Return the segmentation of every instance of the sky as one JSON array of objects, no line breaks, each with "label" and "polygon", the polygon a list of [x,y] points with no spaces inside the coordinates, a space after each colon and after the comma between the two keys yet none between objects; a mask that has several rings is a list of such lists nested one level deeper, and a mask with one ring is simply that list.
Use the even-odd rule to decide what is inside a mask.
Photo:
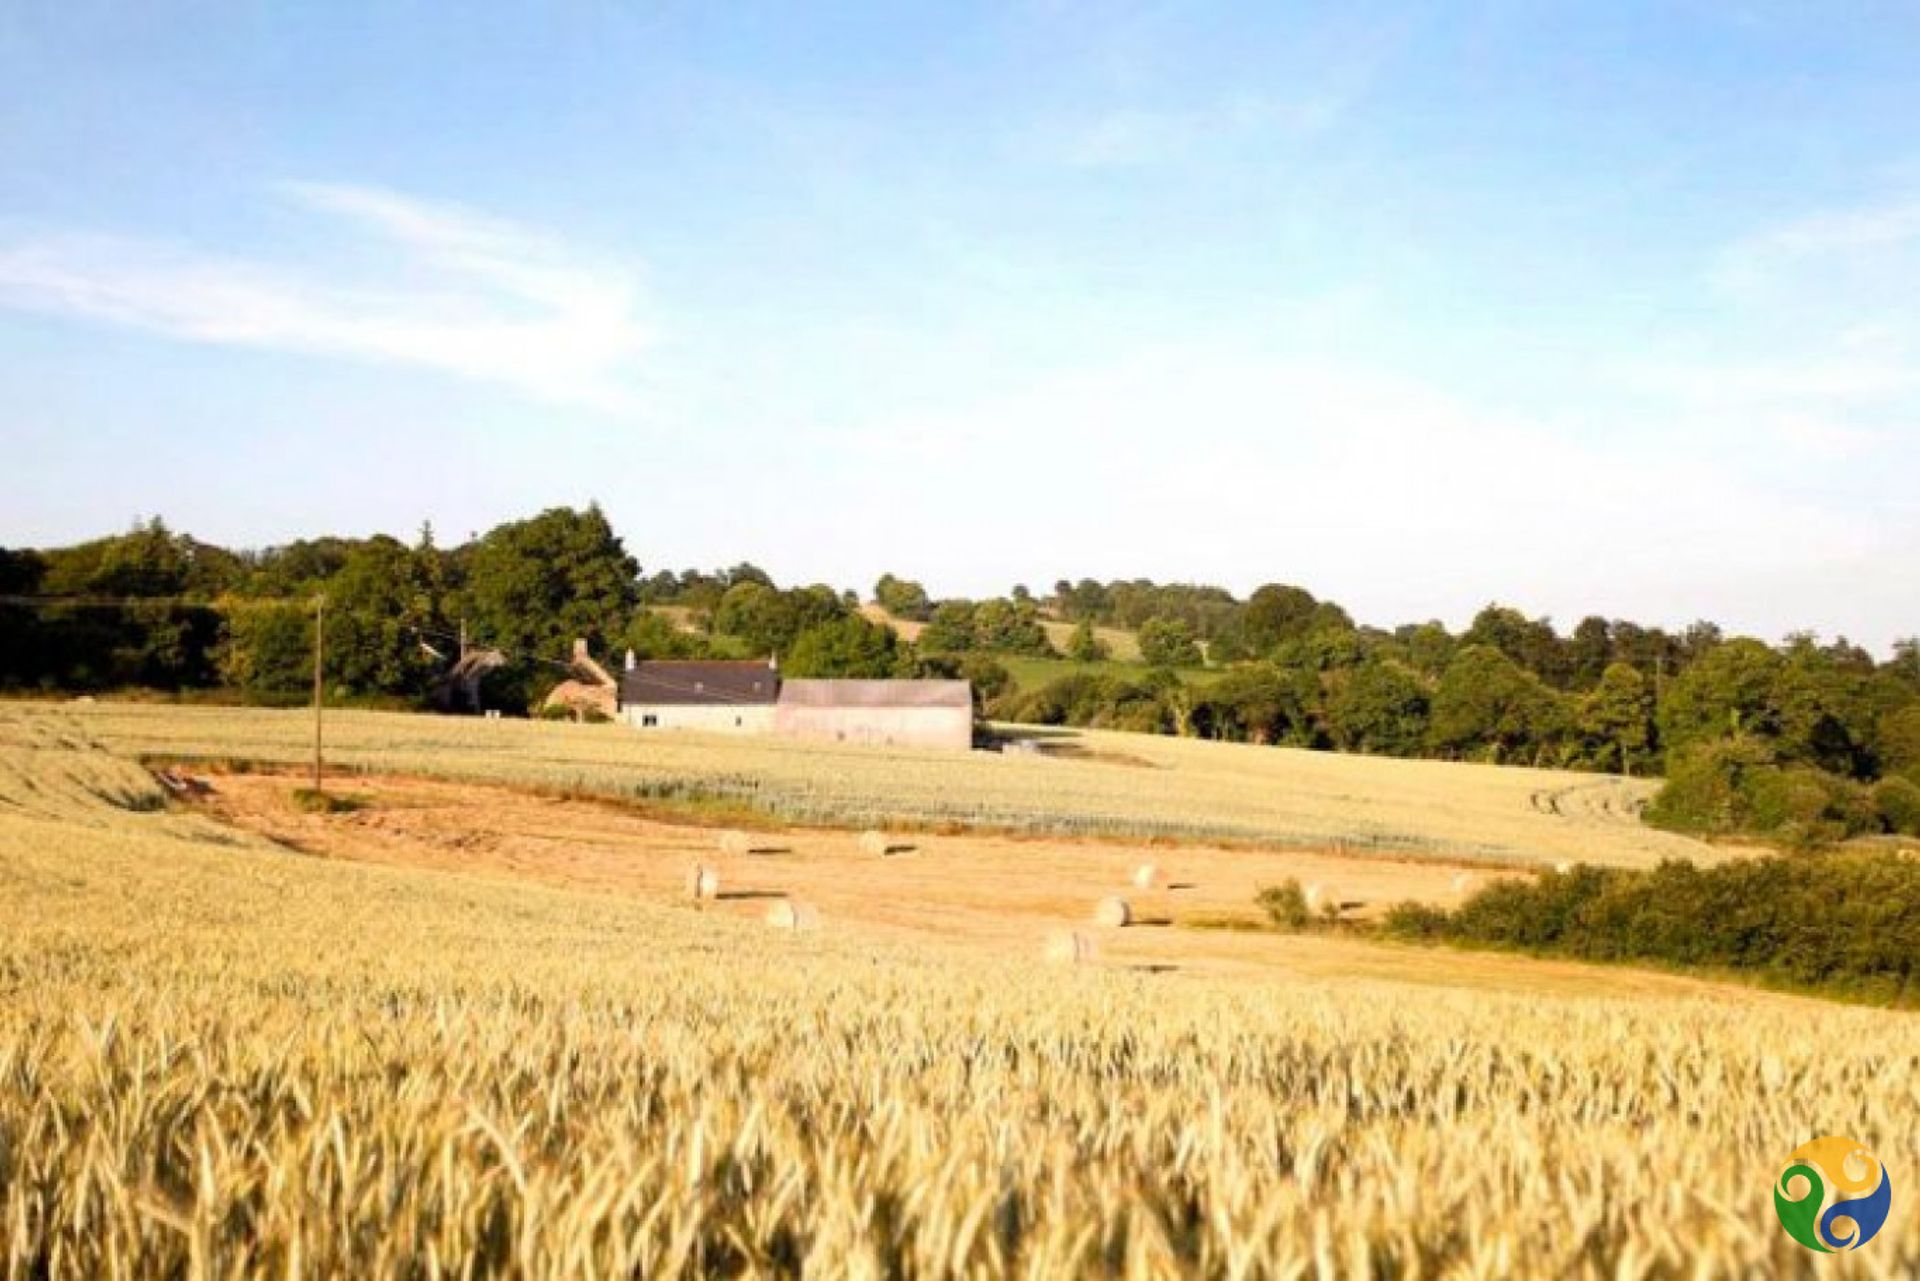
[{"label": "sky", "polygon": [[205,540],[255,548],[326,532],[414,534],[428,520],[444,544],[553,505],[599,502],[647,571],[755,561],[781,580],[864,587],[889,570],[958,596],[1087,577],[1305,586],[1369,623],[1465,619],[1494,599],[1568,626],[1589,612],[1678,626],[1702,617],[1769,640],[1803,628],[1884,649],[1920,626],[1920,3],[1641,3],[788,5],[669,3],[182,5],[26,0],[0,9],[0,545],[60,545],[156,515]]}]

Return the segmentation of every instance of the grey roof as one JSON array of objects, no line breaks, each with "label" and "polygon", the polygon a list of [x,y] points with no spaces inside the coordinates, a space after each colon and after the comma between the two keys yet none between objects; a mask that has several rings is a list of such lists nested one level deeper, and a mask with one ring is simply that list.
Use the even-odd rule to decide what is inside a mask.
[{"label": "grey roof", "polygon": [[971,686],[966,680],[821,680],[800,679],[783,681],[778,701],[784,706],[839,708],[972,708]]},{"label": "grey roof", "polygon": [[759,705],[775,703],[780,685],[777,671],[764,661],[655,661],[642,661],[620,675],[620,701],[622,705]]}]

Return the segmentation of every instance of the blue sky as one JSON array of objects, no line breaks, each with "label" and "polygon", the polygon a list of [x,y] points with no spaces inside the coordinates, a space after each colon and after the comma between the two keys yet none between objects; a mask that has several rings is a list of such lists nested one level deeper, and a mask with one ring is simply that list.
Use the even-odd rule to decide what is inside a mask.
[{"label": "blue sky", "polygon": [[323,531],[408,533],[430,518],[446,542],[547,505],[600,500],[648,569],[757,560],[782,579],[864,586],[889,569],[955,595],[1087,575],[1305,585],[1373,622],[1465,617],[1495,597],[1569,625],[1586,611],[1678,624],[1703,616],[1770,638],[1803,626],[1881,646],[1920,623],[1920,6],[1905,4],[989,5],[970,6],[105,4],[80,2],[0,11],[0,443],[9,473],[0,544],[55,544],[156,514],[209,540],[256,546]]}]

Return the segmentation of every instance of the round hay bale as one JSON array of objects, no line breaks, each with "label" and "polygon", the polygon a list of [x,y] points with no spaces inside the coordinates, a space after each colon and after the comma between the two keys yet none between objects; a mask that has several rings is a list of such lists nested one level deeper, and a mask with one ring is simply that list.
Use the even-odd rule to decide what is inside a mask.
[{"label": "round hay bale", "polygon": [[1133,877],[1133,883],[1135,887],[1143,890],[1152,889],[1160,882],[1159,870],[1155,864],[1150,862],[1140,865],[1136,870]]},{"label": "round hay bale", "polygon": [[1330,898],[1331,894],[1329,888],[1318,882],[1311,882],[1304,887],[1303,896],[1305,903],[1309,910],[1318,910],[1322,904]]},{"label": "round hay bale", "polygon": [[686,881],[687,896],[696,901],[711,900],[717,898],[720,882],[717,870],[704,864],[695,863],[688,870]]},{"label": "round hay bale", "polygon": [[874,857],[884,857],[890,852],[891,844],[887,836],[878,831],[870,830],[862,833],[858,839],[859,848],[865,853]]},{"label": "round hay bale", "polygon": [[1556,863],[1554,869],[1558,873],[1564,875],[1570,873],[1574,867],[1574,863],[1568,860],[1561,860]]},{"label": "round hay bale", "polygon": [[1093,917],[1094,924],[1108,928],[1120,928],[1129,925],[1133,919],[1130,906],[1126,900],[1118,897],[1109,897],[1101,900],[1096,906]]},{"label": "round hay bale", "polygon": [[773,928],[800,931],[812,930],[818,927],[819,917],[817,909],[800,901],[789,899],[781,899],[770,905],[765,916],[766,923]]},{"label": "round hay bale", "polygon": [[727,830],[718,837],[718,847],[721,852],[728,855],[740,856],[749,853],[751,849],[751,841],[746,833],[738,830]]},{"label": "round hay bale", "polygon": [[1095,955],[1095,947],[1092,939],[1083,933],[1067,930],[1058,930],[1048,933],[1043,956],[1050,964],[1075,965],[1092,963]]},{"label": "round hay bale", "polygon": [[1452,878],[1451,886],[1454,893],[1462,894],[1474,887],[1476,879],[1470,872],[1460,872]]}]

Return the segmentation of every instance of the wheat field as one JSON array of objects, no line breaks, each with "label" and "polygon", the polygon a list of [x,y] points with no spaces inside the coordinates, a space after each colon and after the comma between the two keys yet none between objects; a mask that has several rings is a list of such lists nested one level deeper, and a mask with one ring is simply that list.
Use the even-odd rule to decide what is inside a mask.
[{"label": "wheat field", "polygon": [[[816,1277],[1759,1277],[1816,1275],[1815,1261],[1772,1223],[1771,1184],[1784,1154],[1810,1135],[1838,1130],[1866,1141],[1902,1182],[1920,1147],[1920,1038],[1910,1017],[1754,993],[1630,1000],[1420,989],[1382,982],[1150,974],[1109,966],[1043,969],[1032,952],[833,930],[796,935],[658,900],[307,856],[166,805],[146,773],[93,737],[99,718],[0,709],[0,1274],[9,1277],[811,1276]],[[1897,1191],[1893,1220],[1860,1254],[1818,1260],[1820,1275],[1903,1277],[1920,1270],[1920,1222]]]},{"label": "wheat field", "polygon": [[[327,715],[328,760],[337,768],[519,784],[620,798],[716,801],[751,809],[771,819],[864,827],[896,823],[963,826],[1049,834],[1244,842],[1273,846],[1338,845],[1348,852],[1514,864],[1549,864],[1570,860],[1642,866],[1666,857],[1717,858],[1723,853],[1698,841],[1646,828],[1636,816],[1654,787],[1648,780],[1555,771],[1365,757],[1095,731],[1060,732],[1080,754],[1071,758],[980,752],[959,754],[676,733],[647,737],[621,726],[426,717],[396,713],[337,712]],[[112,749],[137,756],[301,764],[312,756],[310,712],[105,703],[61,710]]]}]

